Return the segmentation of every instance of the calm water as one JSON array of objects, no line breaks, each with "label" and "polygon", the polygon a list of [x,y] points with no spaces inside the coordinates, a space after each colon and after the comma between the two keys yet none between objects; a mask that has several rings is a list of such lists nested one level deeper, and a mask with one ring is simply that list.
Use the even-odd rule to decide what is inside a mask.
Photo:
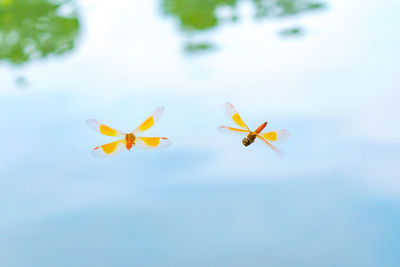
[{"label": "calm water", "polygon": [[[398,83],[400,56],[400,3],[396,0],[373,1],[243,0],[218,0],[98,1],[0,0],[0,212],[0,266],[400,266],[400,222],[400,89]],[[167,136],[172,142],[170,149],[155,151],[133,150],[113,158],[93,158],[90,153],[95,146],[110,142],[115,139],[94,133],[83,121],[88,118],[95,118],[124,131],[134,130],[159,104],[166,107],[165,115],[145,136]],[[276,145],[287,154],[283,160],[259,141],[245,149],[239,136],[222,134],[216,131],[217,125],[234,125],[224,114],[223,103],[228,100],[235,104],[245,122],[253,129],[268,119],[270,129],[288,128],[292,133],[290,141]]]}]

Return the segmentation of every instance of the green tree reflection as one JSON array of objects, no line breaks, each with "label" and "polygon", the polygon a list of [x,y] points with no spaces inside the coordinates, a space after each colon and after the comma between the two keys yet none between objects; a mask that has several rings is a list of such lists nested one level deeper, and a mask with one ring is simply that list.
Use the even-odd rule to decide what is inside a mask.
[{"label": "green tree reflection", "polygon": [[321,2],[310,0],[273,0],[275,1],[267,0],[253,0],[256,10],[256,18],[275,17],[281,17],[294,15],[305,12],[310,11],[321,9],[326,5]]},{"label": "green tree reflection", "polygon": [[[236,9],[240,3],[246,0],[163,0],[162,8],[165,15],[174,17],[178,20],[180,29],[189,36],[188,41],[189,45],[184,46],[192,48],[188,52],[196,52],[195,45],[191,45],[190,36],[196,33],[201,32],[215,28],[223,23],[238,20]],[[254,7],[254,17],[257,19],[284,17],[292,16],[311,11],[320,10],[325,7],[325,3],[314,0],[248,0]],[[297,32],[289,31],[283,31],[282,37],[297,34],[303,30],[299,28]],[[228,15],[218,12],[220,8],[226,8],[231,11]],[[202,51],[207,50],[202,46],[198,46]],[[211,45],[209,47],[215,47]]]},{"label": "green tree reflection", "polygon": [[163,5],[163,9],[165,14],[174,16],[179,19],[180,25],[182,30],[187,31],[195,31],[206,30],[214,27],[218,25],[220,20],[216,12],[219,7],[227,6],[232,7],[236,6],[237,2],[236,0],[164,0]]},{"label": "green tree reflection", "polygon": [[76,8],[70,0],[0,0],[0,60],[9,62],[16,65],[25,63],[34,59],[46,58],[51,55],[60,55],[74,48],[76,39],[80,27]]}]

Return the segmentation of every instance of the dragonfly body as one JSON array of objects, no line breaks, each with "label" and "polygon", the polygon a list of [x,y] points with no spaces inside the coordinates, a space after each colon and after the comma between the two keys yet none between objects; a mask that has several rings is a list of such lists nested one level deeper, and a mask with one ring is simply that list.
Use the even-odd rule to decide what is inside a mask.
[{"label": "dragonfly body", "polygon": [[248,146],[254,142],[257,136],[254,132],[250,132],[242,141],[243,145],[247,147]]},{"label": "dragonfly body", "polygon": [[170,142],[167,138],[163,137],[138,137],[136,134],[143,132],[147,130],[153,126],[156,121],[160,118],[165,108],[159,107],[138,127],[134,131],[130,133],[124,133],[120,131],[107,126],[94,119],[86,120],[86,123],[93,129],[99,132],[104,135],[122,138],[122,139],[97,147],[93,150],[92,155],[99,157],[106,157],[113,156],[122,152],[126,149],[129,150],[134,146],[140,148],[150,149],[163,148],[169,146]]},{"label": "dragonfly body", "polygon": [[225,132],[234,132],[242,134],[247,134],[242,141],[243,145],[247,147],[254,142],[258,138],[264,141],[268,146],[274,150],[279,154],[282,155],[280,151],[276,147],[272,145],[269,141],[275,141],[285,139],[290,136],[290,132],[284,129],[268,132],[266,133],[262,132],[269,122],[265,122],[257,128],[254,132],[249,130],[247,126],[243,121],[233,105],[228,102],[224,104],[228,114],[237,125],[242,128],[236,128],[225,126],[220,126],[218,129]]},{"label": "dragonfly body", "polygon": [[130,134],[126,134],[125,139],[126,147],[129,151],[135,143],[136,136],[132,133],[128,133]]},{"label": "dragonfly body", "polygon": [[242,140],[243,145],[247,147],[248,146],[253,143],[256,139],[258,134],[266,127],[267,123],[266,121],[255,130],[257,131],[251,132]]}]

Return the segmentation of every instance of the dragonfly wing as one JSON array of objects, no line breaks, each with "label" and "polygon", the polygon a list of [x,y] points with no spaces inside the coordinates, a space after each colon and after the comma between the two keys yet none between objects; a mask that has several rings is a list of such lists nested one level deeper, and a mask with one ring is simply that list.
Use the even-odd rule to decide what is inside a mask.
[{"label": "dragonfly wing", "polygon": [[234,133],[243,134],[247,135],[250,131],[242,129],[235,128],[226,126],[219,126],[218,129],[218,131],[226,133]]},{"label": "dragonfly wing", "polygon": [[118,137],[124,137],[125,135],[126,134],[118,130],[112,128],[106,125],[105,125],[98,121],[94,119],[89,119],[85,121],[88,125],[90,127],[96,131],[104,135]]},{"label": "dragonfly wing", "polygon": [[125,150],[125,145],[124,140],[120,140],[110,143],[97,147],[92,151],[92,155],[96,157],[109,157],[114,156],[121,153]]},{"label": "dragonfly wing", "polygon": [[152,114],[138,127],[137,127],[133,133],[138,133],[143,132],[147,130],[152,127],[155,123],[155,122],[159,120],[163,113],[164,112],[164,108],[162,107],[158,107],[158,108],[154,110]]},{"label": "dragonfly wing", "polygon": [[158,149],[167,147],[171,145],[171,143],[169,139],[162,137],[137,137],[135,140],[135,147],[147,149]]},{"label": "dragonfly wing", "polygon": [[282,157],[283,155],[281,151],[271,144],[265,139],[261,136],[262,135],[257,134],[257,137],[264,141],[269,147],[275,151]]},{"label": "dragonfly wing", "polygon": [[280,130],[273,131],[265,133],[260,133],[261,136],[267,140],[272,141],[281,141],[286,140],[290,137],[290,133],[288,130],[284,129],[280,129]]},{"label": "dragonfly wing", "polygon": [[249,130],[249,129],[245,123],[243,121],[238,113],[236,109],[231,103],[227,102],[225,104],[225,108],[227,113],[232,119],[236,124],[245,129]]}]

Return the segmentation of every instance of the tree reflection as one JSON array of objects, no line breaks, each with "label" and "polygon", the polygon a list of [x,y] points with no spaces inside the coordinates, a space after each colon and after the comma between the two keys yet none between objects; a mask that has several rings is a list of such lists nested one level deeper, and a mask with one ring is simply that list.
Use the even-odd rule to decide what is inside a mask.
[{"label": "tree reflection", "polygon": [[[174,17],[178,20],[180,29],[190,36],[194,34],[215,28],[224,23],[237,20],[238,16],[236,12],[236,9],[240,3],[246,0],[163,0],[163,11],[165,15]],[[287,17],[296,15],[311,11],[320,10],[325,7],[325,3],[314,0],[249,0],[254,9],[254,18],[261,19],[283,17]],[[285,30],[280,32],[281,36],[289,36],[298,35],[304,31],[299,28],[295,31]],[[194,51],[198,51],[198,49],[187,49],[188,52]],[[207,50],[207,46],[200,49],[203,51]],[[209,47],[214,47],[208,41]],[[219,12],[221,11],[229,11],[227,12]]]},{"label": "tree reflection", "polygon": [[275,1],[267,0],[253,0],[256,10],[256,15],[255,13],[256,18],[275,17],[279,17],[295,15],[301,13],[309,11],[317,10],[322,8],[326,5],[321,2],[314,1],[310,0],[273,0]]},{"label": "tree reflection", "polygon": [[184,51],[190,53],[199,53],[204,51],[208,51],[217,49],[217,48],[214,44],[205,42],[200,43],[192,42],[188,42],[188,43],[184,45]]},{"label": "tree reflection", "polygon": [[74,48],[77,35],[80,27],[76,8],[70,0],[0,0],[0,60],[8,61],[13,64],[22,64],[34,59],[45,58],[51,55],[60,55]]},{"label": "tree reflection", "polygon": [[280,31],[279,32],[280,36],[285,37],[291,37],[302,36],[304,34],[304,30],[302,28],[298,27],[294,27],[290,28],[284,29]]},{"label": "tree reflection", "polygon": [[220,19],[217,14],[217,9],[220,7],[232,7],[236,6],[237,2],[236,0],[164,0],[163,5],[163,9],[165,14],[170,15],[177,17],[180,23],[182,30],[187,31],[193,31],[206,30],[219,25]]}]

